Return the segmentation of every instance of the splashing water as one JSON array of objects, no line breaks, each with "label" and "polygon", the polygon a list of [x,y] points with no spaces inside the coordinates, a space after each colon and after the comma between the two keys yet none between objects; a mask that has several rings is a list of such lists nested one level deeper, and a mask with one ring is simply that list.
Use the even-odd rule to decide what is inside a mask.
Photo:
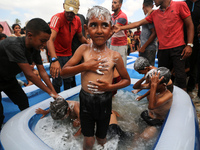
[{"label": "splashing water", "polygon": [[[83,139],[83,135],[76,137],[72,136],[77,132],[78,128],[74,128],[71,119],[61,120],[53,120],[49,114],[46,118],[40,119],[36,125],[34,133],[41,139],[50,147],[56,150],[78,150],[82,149]],[[118,90],[118,93],[114,96],[112,109],[118,112],[122,116],[118,118],[118,123],[122,130],[125,131],[131,132],[136,134],[140,134],[147,126],[144,122],[140,117],[141,112],[146,109],[148,104],[146,99],[139,101],[134,100],[140,95],[136,95],[128,91]],[[104,147],[98,145],[96,141],[93,150],[123,150],[128,148],[130,150],[148,150],[152,149],[154,142],[155,144],[156,137],[148,142],[144,141],[141,139],[137,139],[133,148],[132,144],[134,139],[131,139],[125,143],[119,144],[119,138],[116,136],[107,141]],[[78,101],[78,96],[73,100]]]}]

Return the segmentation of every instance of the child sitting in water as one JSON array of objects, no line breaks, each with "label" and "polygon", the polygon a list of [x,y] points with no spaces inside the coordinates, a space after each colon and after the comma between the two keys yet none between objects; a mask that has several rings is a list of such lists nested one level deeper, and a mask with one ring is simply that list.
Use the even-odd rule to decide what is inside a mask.
[{"label": "child sitting in water", "polygon": [[157,126],[161,126],[163,123],[168,113],[170,108],[171,108],[173,95],[172,94],[167,88],[167,85],[170,80],[171,76],[170,70],[164,67],[159,67],[159,68],[150,74],[149,73],[150,87],[150,95],[147,96],[147,98],[149,102],[148,106],[148,110],[145,111],[141,113],[141,116],[145,122],[150,126],[146,128],[140,136],[145,139],[149,139],[153,137],[157,131],[156,125]]},{"label": "child sitting in water", "polygon": [[[134,64],[134,69],[140,74],[144,74],[144,77],[137,81],[133,86],[134,89],[138,89],[136,90],[131,91],[136,94],[137,93],[143,89],[149,89],[150,87],[148,79],[149,74],[150,74],[156,69],[158,68],[155,67],[150,65],[149,61],[144,57],[141,56],[137,58]],[[167,85],[168,90],[171,92],[173,92],[173,84],[171,80],[171,78],[169,82]],[[148,93],[151,91],[148,91],[148,92],[141,96],[137,97],[138,98],[136,100],[140,101],[142,99],[151,93]],[[146,81],[145,82],[145,83],[142,82]]]},{"label": "child sitting in water", "polygon": [[80,126],[80,122],[79,111],[80,113],[79,106],[80,106],[79,102],[75,101],[66,101],[62,99],[61,99],[54,101],[50,103],[50,108],[48,110],[44,110],[40,108],[36,109],[36,114],[42,114],[43,116],[42,115],[41,119],[43,118],[50,112],[53,119],[56,120],[60,120],[60,119],[62,120],[68,117],[69,116],[72,120],[73,118],[73,126],[76,127]]},{"label": "child sitting in water", "polygon": [[[103,146],[106,141],[106,137],[107,131],[109,124],[112,107],[112,91],[128,86],[130,83],[130,78],[126,69],[123,62],[121,55],[117,52],[110,49],[106,46],[106,42],[113,33],[111,23],[111,15],[108,9],[99,6],[94,6],[93,8],[89,9],[86,17],[87,23],[85,26],[86,31],[90,36],[93,42],[92,44],[84,44],[79,47],[76,51],[72,58],[67,62],[60,73],[61,77],[66,78],[72,76],[76,74],[81,73],[81,82],[82,88],[79,95],[80,99],[80,116],[82,132],[84,136],[83,149],[92,149],[95,141],[94,134],[96,135],[96,138],[99,144]],[[113,76],[113,71],[115,67],[121,77],[121,81],[115,84],[112,84]],[[94,133],[95,126],[96,124],[96,133]],[[79,64],[80,60],[83,63]]]}]

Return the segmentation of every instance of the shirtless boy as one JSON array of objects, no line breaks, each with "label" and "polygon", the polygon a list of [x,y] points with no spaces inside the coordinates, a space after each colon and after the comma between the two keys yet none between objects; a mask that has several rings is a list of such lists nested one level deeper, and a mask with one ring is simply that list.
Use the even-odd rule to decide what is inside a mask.
[{"label": "shirtless boy", "polygon": [[[122,59],[119,53],[109,49],[106,45],[106,42],[111,35],[112,35],[111,16],[110,12],[107,9],[100,6],[95,6],[90,9],[89,8],[86,19],[88,24],[84,26],[86,31],[90,36],[93,42],[92,44],[84,44],[79,47],[76,51],[74,55],[65,65],[60,73],[61,77],[66,78],[74,75],[81,72],[81,82],[82,88],[79,95],[80,99],[80,116],[82,132],[84,136],[83,149],[85,150],[89,150],[93,147],[95,140],[94,134],[95,134],[99,145],[100,144],[103,146],[106,141],[106,135],[109,124],[112,107],[112,91],[128,86],[130,83],[130,78],[125,67]],[[115,84],[112,84],[113,76],[113,72],[114,68],[116,68],[121,77],[121,81]],[[95,125],[96,123],[96,132],[94,133]],[[83,63],[79,64],[80,60]]]},{"label": "shirtless boy", "polygon": [[150,83],[150,94],[147,98],[149,102],[148,107],[148,109],[141,113],[141,116],[145,122],[150,126],[148,127],[147,127],[141,135],[141,137],[145,139],[149,139],[153,137],[157,131],[156,125],[157,126],[161,126],[163,123],[168,113],[170,108],[171,108],[173,95],[172,94],[166,87],[166,86],[170,79],[171,75],[170,70],[164,67],[157,68],[154,72],[149,75]]},{"label": "shirtless boy", "polygon": [[42,114],[41,120],[43,118],[50,112],[52,117],[54,120],[58,120],[61,119],[61,120],[65,119],[69,117],[73,120],[73,126],[76,127],[80,126],[80,118],[79,114],[80,110],[79,108],[80,106],[79,102],[75,101],[66,101],[62,99],[61,99],[50,103],[50,108],[48,110],[44,110],[40,108],[36,109],[36,114]]},{"label": "shirtless boy", "polygon": [[[141,56],[137,58],[134,64],[134,69],[140,74],[144,74],[144,77],[139,80],[134,84],[133,88],[138,90],[136,90],[131,91],[136,94],[137,93],[143,89],[149,89],[150,87],[148,78],[149,74],[150,74],[158,68],[155,67],[150,65],[149,61],[144,57]],[[173,90],[173,84],[171,79],[170,79],[167,85],[167,88],[172,94]],[[148,91],[148,92],[141,96],[137,97],[136,101],[137,99],[138,101],[150,94],[150,91]],[[142,82],[146,81],[145,82],[145,83]]]}]

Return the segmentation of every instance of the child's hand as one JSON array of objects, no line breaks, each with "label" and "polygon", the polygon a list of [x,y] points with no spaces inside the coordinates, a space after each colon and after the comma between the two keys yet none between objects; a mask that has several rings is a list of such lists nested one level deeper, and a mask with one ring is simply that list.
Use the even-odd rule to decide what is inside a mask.
[{"label": "child's hand", "polygon": [[132,90],[131,92],[135,94],[136,94],[141,90],[136,89],[138,90]]},{"label": "child's hand", "polygon": [[142,98],[142,96],[140,96],[136,98],[136,101],[140,101]]},{"label": "child's hand", "polygon": [[79,127],[80,125],[80,120],[76,119],[73,121],[73,127]]},{"label": "child's hand", "polygon": [[85,61],[85,65],[87,65],[88,70],[95,72],[101,75],[105,74],[101,71],[106,71],[109,69],[107,67],[109,66],[104,63],[108,62],[104,60],[100,60],[96,58],[93,58],[91,59],[86,62]]},{"label": "child's hand", "polygon": [[38,114],[42,114],[43,115],[40,119],[44,118],[48,113],[48,112],[40,108],[39,108],[35,110],[35,113]]},{"label": "child's hand", "polygon": [[92,91],[94,94],[98,94],[103,93],[106,91],[109,91],[110,85],[110,83],[104,81],[99,79],[97,79],[97,82],[89,81],[88,88],[88,90]]},{"label": "child's hand", "polygon": [[162,76],[159,80],[160,71],[157,72],[156,70],[154,73],[153,72],[151,76],[150,74],[151,84],[158,84],[163,80],[164,76]]}]

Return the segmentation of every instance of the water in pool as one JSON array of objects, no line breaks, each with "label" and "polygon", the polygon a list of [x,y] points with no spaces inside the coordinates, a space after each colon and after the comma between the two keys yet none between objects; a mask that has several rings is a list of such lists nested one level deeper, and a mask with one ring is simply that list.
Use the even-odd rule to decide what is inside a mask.
[{"label": "water in pool", "polygon": [[[61,121],[57,121],[52,119],[50,115],[49,115],[44,118],[39,120],[36,126],[34,131],[37,136],[41,139],[50,147],[56,150],[82,150],[83,137],[82,135],[78,137],[74,137],[73,134],[75,134],[78,128],[74,128],[70,119],[68,119]],[[147,101],[148,100],[144,99],[138,102],[135,99],[138,95],[132,93],[127,91],[122,90],[118,90],[118,92],[113,99],[113,109],[119,113],[121,117],[118,118],[118,123],[122,130],[132,132],[136,135],[140,134],[147,126],[144,122],[140,117],[141,112],[147,108]],[[120,143],[117,136],[109,140],[103,147],[99,145],[95,142],[93,150],[126,150],[124,149],[133,150],[151,150],[157,138],[152,139],[147,142],[141,139],[136,138],[133,147],[133,139],[129,139],[126,143]],[[73,100],[78,100],[78,96],[74,96]]]}]

